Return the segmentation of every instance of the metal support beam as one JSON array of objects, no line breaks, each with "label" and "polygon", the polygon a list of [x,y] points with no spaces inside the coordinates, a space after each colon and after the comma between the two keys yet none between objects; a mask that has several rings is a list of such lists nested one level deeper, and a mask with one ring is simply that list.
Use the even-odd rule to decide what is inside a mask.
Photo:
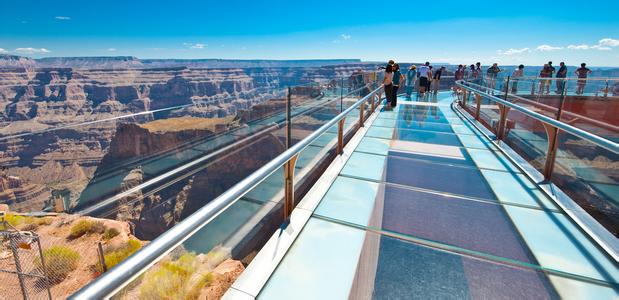
[{"label": "metal support beam", "polygon": [[545,164],[543,172],[544,177],[546,180],[550,180],[553,172],[555,163],[557,148],[557,141],[559,132],[557,128],[548,124],[543,123],[543,125],[547,134],[548,145]]},{"label": "metal support beam", "polygon": [[284,219],[288,219],[293,211],[295,205],[294,196],[294,181],[295,167],[299,154],[297,154],[284,164],[285,193],[284,206]]},{"label": "metal support beam", "polygon": [[342,118],[342,119],[338,121],[338,137],[337,150],[337,154],[339,155],[343,154],[343,150],[344,144],[343,134],[345,123],[345,118]]},{"label": "metal support beam", "polygon": [[376,98],[373,94],[370,98],[371,100],[371,112],[374,112],[376,107]]}]

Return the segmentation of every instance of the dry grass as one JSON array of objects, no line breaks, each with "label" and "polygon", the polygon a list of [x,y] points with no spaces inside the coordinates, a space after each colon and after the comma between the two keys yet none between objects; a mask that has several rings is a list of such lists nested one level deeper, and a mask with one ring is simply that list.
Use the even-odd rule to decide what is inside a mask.
[{"label": "dry grass", "polygon": [[188,130],[204,130],[204,129],[215,132],[215,126],[221,124],[230,125],[236,123],[234,115],[222,118],[207,118],[185,117],[173,118],[158,120],[140,125],[139,126],[152,132],[172,132]]}]

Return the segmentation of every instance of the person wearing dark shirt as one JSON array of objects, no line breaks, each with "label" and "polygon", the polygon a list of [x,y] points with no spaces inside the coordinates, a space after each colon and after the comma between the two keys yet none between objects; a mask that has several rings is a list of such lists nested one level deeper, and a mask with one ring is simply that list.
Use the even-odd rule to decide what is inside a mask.
[{"label": "person wearing dark shirt", "polygon": [[393,65],[393,84],[391,100],[391,108],[395,108],[397,104],[397,95],[398,91],[401,81],[403,81],[404,77],[401,73],[400,70],[399,66],[397,63]]},{"label": "person wearing dark shirt", "polygon": [[494,63],[491,67],[487,69],[487,75],[488,81],[487,85],[490,90],[491,93],[494,94],[494,89],[496,85],[496,79],[498,75],[498,73],[502,71],[499,67],[497,63]]},{"label": "person wearing dark shirt", "polygon": [[579,79],[578,80],[577,89],[576,94],[580,95],[584,94],[584,90],[586,85],[586,80],[587,76],[591,73],[590,69],[586,68],[586,63],[582,63],[580,68],[578,68],[575,72],[575,73]]},{"label": "person wearing dark shirt", "polygon": [[443,71],[444,73],[445,68],[446,67],[442,66],[434,73],[433,78],[434,90],[433,90],[435,94],[438,93],[440,86],[440,82]]},{"label": "person wearing dark shirt", "polygon": [[560,62],[560,67],[556,74],[556,80],[557,78],[556,84],[557,88],[556,93],[559,94],[563,94],[563,93],[565,89],[565,78],[567,77],[567,73],[568,71],[566,66],[564,62]]}]

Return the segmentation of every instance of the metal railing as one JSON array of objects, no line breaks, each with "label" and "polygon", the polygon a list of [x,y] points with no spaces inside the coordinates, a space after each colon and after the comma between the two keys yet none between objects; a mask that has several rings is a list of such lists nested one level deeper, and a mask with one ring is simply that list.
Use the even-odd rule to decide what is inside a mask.
[{"label": "metal railing", "polygon": [[301,152],[333,126],[338,125],[337,146],[337,153],[341,155],[344,143],[344,121],[348,114],[359,108],[359,114],[358,126],[363,127],[368,116],[364,116],[366,103],[370,103],[370,113],[374,111],[378,105],[378,101],[382,98],[383,89],[381,85],[302,140],[297,143],[225,192],[167,231],[137,252],[68,298],[71,299],[99,299],[108,298],[126,286],[159,260],[202,228],[226,209],[280,168],[284,166],[285,180],[284,215],[287,219],[294,208],[294,176],[295,164]]},{"label": "metal railing", "polygon": [[[508,93],[509,89],[502,91],[497,90],[466,81],[457,81],[456,86],[462,89],[462,100],[460,104],[464,109],[470,112],[467,108],[467,98],[472,94],[475,100],[475,106],[472,110],[474,119],[481,123],[481,107],[482,99],[486,99],[496,103],[499,111],[499,116],[498,125],[496,131],[496,139],[502,142],[506,137],[506,132],[509,110],[513,109],[529,117],[542,123],[546,133],[548,142],[545,165],[542,173],[546,181],[550,182],[557,156],[558,146],[558,136],[561,131],[588,141],[615,154],[619,154],[619,144],[612,141],[586,131],[560,121],[560,118],[556,119],[544,115],[508,101],[508,97],[516,97]],[[616,241],[609,245],[604,238],[600,237],[581,221],[579,217],[573,214],[565,207],[560,202],[556,203],[616,261],[619,261]],[[498,96],[490,94],[490,92],[500,93],[504,98],[503,100]],[[563,109],[559,107],[559,112]]]}]

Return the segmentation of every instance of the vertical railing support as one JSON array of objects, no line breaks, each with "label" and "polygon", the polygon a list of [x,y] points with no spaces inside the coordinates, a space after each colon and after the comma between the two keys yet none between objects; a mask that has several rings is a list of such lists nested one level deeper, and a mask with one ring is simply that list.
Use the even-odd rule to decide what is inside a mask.
[{"label": "vertical railing support", "polygon": [[345,123],[345,118],[342,118],[342,119],[338,121],[338,135],[337,150],[337,154],[339,155],[343,154],[344,141],[343,134]]},{"label": "vertical railing support", "polygon": [[294,194],[294,183],[295,167],[297,159],[300,154],[297,154],[284,164],[285,193],[284,206],[284,218],[285,220],[289,218],[294,208],[295,203]]},{"label": "vertical railing support", "polygon": [[370,98],[371,100],[371,112],[373,113],[375,111],[376,105],[376,98],[374,94],[372,94]]},{"label": "vertical railing support", "polygon": [[364,103],[363,101],[359,107],[360,112],[359,117],[359,128],[364,127],[364,116],[365,104],[365,100]]},{"label": "vertical railing support", "polygon": [[343,110],[343,83],[344,85],[343,80],[343,76],[341,81],[340,96],[340,112],[344,111]]},{"label": "vertical railing support", "polygon": [[510,108],[510,107],[500,104],[499,105],[498,103],[500,116],[498,129],[497,134],[497,139],[502,140],[505,138],[505,134],[507,125],[507,118]]},{"label": "vertical railing support", "polygon": [[557,128],[553,126],[543,123],[543,125],[547,134],[548,142],[547,152],[545,164],[544,168],[543,173],[545,180],[550,181],[554,168],[556,156],[557,148],[557,141],[559,132]]},{"label": "vertical railing support", "polygon": [[476,103],[475,119],[479,121],[480,119],[480,113],[481,105],[482,95],[480,94],[475,93],[474,95]]},{"label": "vertical railing support", "polygon": [[466,108],[467,104],[468,96],[468,91],[465,89],[461,89],[463,90],[463,94],[461,95],[463,95],[462,104],[463,108]]},{"label": "vertical railing support", "polygon": [[291,119],[291,89],[292,88],[288,87],[288,91],[286,99],[286,149],[290,148],[292,146],[291,133],[292,124]]}]

